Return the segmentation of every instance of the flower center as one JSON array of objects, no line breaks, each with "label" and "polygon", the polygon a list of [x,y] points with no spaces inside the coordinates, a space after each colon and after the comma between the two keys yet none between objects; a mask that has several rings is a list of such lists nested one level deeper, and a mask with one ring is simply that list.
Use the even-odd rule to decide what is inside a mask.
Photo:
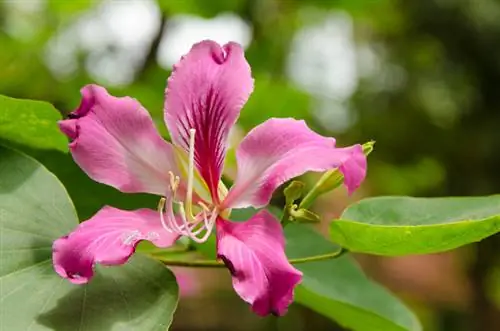
[{"label": "flower center", "polygon": [[[210,205],[208,206],[202,202],[197,202],[196,206],[200,211],[195,215],[193,215],[193,205],[192,201],[194,172],[194,159],[195,129],[190,129],[188,175],[185,202],[180,201],[176,201],[176,194],[179,186],[180,178],[169,171],[170,180],[169,193],[166,197],[160,199],[158,209],[163,228],[170,233],[176,233],[182,236],[186,236],[196,242],[201,243],[206,241],[210,235],[215,224],[219,211],[217,206]],[[174,203],[178,208],[179,215],[174,216]]]}]

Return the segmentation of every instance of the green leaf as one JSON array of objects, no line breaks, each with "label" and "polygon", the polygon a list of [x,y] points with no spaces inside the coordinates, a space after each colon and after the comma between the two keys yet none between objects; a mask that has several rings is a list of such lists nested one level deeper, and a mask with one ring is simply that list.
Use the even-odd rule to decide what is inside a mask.
[{"label": "green leaf", "polygon": [[69,153],[65,153],[55,150],[42,150],[30,148],[26,146],[12,144],[7,141],[0,140],[0,144],[10,146],[25,153],[34,158],[41,163],[61,181],[66,188],[77,210],[80,220],[84,220],[89,218],[93,215],[104,205],[110,205],[114,207],[123,209],[156,208],[159,198],[155,196],[146,194],[125,194],[109,186],[93,181],[74,161]]},{"label": "green leaf", "polygon": [[[61,119],[59,113],[49,104],[42,102],[27,100],[19,100],[0,96],[0,144],[19,150],[38,160],[63,183],[75,204],[80,219],[88,219],[93,215],[104,205],[111,205],[118,208],[129,209],[136,209],[146,207],[155,208],[158,202],[158,197],[146,194],[124,194],[109,186],[98,183],[89,178],[85,173],[74,161],[71,155],[67,151],[68,140],[59,130],[56,122]],[[15,121],[15,116],[6,116],[18,107],[34,118],[27,127],[31,133],[25,134],[19,128],[25,128],[23,122]],[[6,113],[1,107],[3,100],[7,100]]]},{"label": "green leaf", "polygon": [[67,140],[63,134],[61,134],[57,126],[57,121],[61,119],[59,112],[51,105],[47,103],[39,101],[16,99],[0,95],[0,138],[8,140],[12,142],[40,149],[56,149],[62,151],[67,151]]},{"label": "green leaf", "polygon": [[[302,284],[297,287],[295,297],[296,301],[337,322],[346,328],[358,331],[372,331],[376,330],[393,331],[421,331],[420,323],[412,312],[397,298],[384,288],[366,277],[361,269],[348,254],[338,259],[298,264],[294,266],[303,272]],[[339,251],[340,247],[331,243],[308,226],[300,224],[290,224],[285,229],[287,244],[286,252],[289,258],[301,258]],[[233,210],[231,219],[239,221],[246,220],[256,212],[253,208]],[[207,244],[196,246],[201,252],[211,257],[215,257],[215,239]],[[279,217],[280,211],[274,208],[269,210]]]},{"label": "green leaf", "polygon": [[331,223],[330,234],[333,241],[352,251],[383,255],[425,254],[450,250],[466,244],[479,241],[500,231],[500,195],[484,197],[422,198],[402,197],[382,197],[365,199],[349,207],[343,214],[340,219]]},{"label": "green leaf", "polygon": [[56,178],[36,161],[22,154],[0,146],[0,330],[96,330],[117,330],[166,331],[172,320],[172,314],[176,307],[178,289],[173,274],[160,263],[139,255],[123,266],[117,267],[98,267],[95,278],[87,285],[74,285],[59,277],[53,270],[51,258],[51,247],[54,240],[72,230],[78,223],[74,208],[64,188]]},{"label": "green leaf", "polygon": [[[375,330],[394,331],[416,331],[421,330],[420,323],[412,312],[397,298],[384,288],[366,277],[361,269],[349,255],[345,255],[339,258],[332,260],[299,264],[295,266],[303,273],[303,280],[296,290],[295,296],[297,302],[309,307],[317,312],[334,320],[346,328],[358,331],[371,331]],[[301,224],[291,224],[285,230],[287,241],[287,255],[291,258],[298,258],[338,251],[340,247],[329,242],[309,227]]]}]

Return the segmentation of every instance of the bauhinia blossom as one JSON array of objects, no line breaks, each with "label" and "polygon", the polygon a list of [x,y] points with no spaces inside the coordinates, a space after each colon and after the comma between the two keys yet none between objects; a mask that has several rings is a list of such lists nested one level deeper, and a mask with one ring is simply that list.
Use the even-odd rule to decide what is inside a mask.
[{"label": "bauhinia blossom", "polygon": [[217,241],[217,254],[231,272],[235,291],[260,315],[283,315],[293,299],[293,291],[303,275],[289,263],[284,251],[285,241],[282,228],[278,220],[266,210],[262,210],[245,222],[229,221],[231,209],[249,207],[261,208],[268,204],[275,189],[286,181],[309,171],[321,172],[337,168],[343,173],[348,191],[356,190],[366,175],[366,159],[360,145],[337,149],[334,139],[321,136],[310,130],[304,121],[287,118],[272,118],[251,130],[236,150],[238,173],[233,186],[228,190],[221,180],[226,153],[228,135],[253,89],[251,72],[240,45],[230,42],[222,47],[212,41],[204,41],[195,45],[175,66],[167,85],[164,108],[165,119],[173,144],[162,139],[147,111],[134,99],[127,97],[120,98],[109,95],[104,88],[94,85],[83,87],[81,105],[60,123],[60,128],[71,140],[69,146],[75,162],[94,180],[114,187],[123,192],[145,192],[161,196],[158,211],[146,209],[127,211],[105,207],[89,220],[82,223],[70,234],[54,242],[53,260],[56,272],[74,283],[86,283],[93,275],[94,264],[116,265],[125,263],[133,253],[138,242],[145,239],[160,247],[169,247],[181,236],[186,236],[197,242],[204,242],[215,229]]}]

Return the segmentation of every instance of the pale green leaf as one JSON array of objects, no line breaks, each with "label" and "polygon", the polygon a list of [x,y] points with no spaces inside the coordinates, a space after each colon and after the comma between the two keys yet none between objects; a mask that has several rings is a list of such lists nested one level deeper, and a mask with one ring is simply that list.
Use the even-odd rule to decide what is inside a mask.
[{"label": "pale green leaf", "polygon": [[29,100],[16,99],[0,95],[0,139],[4,139],[17,144],[25,145],[39,149],[56,149],[62,151],[67,151],[67,139],[58,129],[57,123],[61,118],[60,113],[51,105],[45,102]]},{"label": "pale green leaf", "polygon": [[422,198],[402,197],[382,197],[365,199],[349,207],[343,214],[340,219],[331,223],[330,232],[332,240],[351,251],[383,255],[425,254],[450,250],[471,243],[479,241],[500,231],[500,195],[484,197]]}]

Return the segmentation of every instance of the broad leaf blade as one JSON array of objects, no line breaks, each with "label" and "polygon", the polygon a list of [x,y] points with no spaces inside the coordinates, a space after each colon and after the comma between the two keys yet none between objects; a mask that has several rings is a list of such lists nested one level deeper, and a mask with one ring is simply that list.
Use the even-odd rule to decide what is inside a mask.
[{"label": "broad leaf blade", "polygon": [[0,330],[59,330],[63,331],[124,330],[166,331],[172,320],[172,315],[177,303],[177,285],[171,272],[158,262],[139,255],[123,267],[98,267],[96,277],[86,286],[73,285],[58,276],[53,270],[51,258],[52,241],[70,231],[77,225],[77,217],[73,206],[64,188],[56,178],[36,161],[24,155],[0,146]]},{"label": "broad leaf blade", "polygon": [[96,275],[88,285],[83,286],[73,285],[55,275],[50,259],[17,272],[2,276],[1,330],[57,330],[63,331],[86,330],[99,331],[104,330],[121,331],[134,330],[165,331],[171,323],[173,312],[177,303],[175,280],[169,270],[161,266],[157,261],[138,255],[122,267],[99,267]]},{"label": "broad leaf blade", "polygon": [[19,144],[28,146],[39,149],[56,149],[62,151],[67,151],[67,141],[64,135],[61,134],[57,126],[57,121],[61,119],[59,112],[52,106],[48,103],[40,101],[16,99],[0,95],[0,139],[4,139]]},{"label": "broad leaf blade", "polygon": [[470,243],[479,241],[500,231],[500,195],[484,197],[424,198],[400,197],[385,197],[365,199],[349,207],[343,214],[340,219],[331,223],[330,232],[332,240],[351,251],[383,255],[398,255],[434,253],[453,249]]}]

